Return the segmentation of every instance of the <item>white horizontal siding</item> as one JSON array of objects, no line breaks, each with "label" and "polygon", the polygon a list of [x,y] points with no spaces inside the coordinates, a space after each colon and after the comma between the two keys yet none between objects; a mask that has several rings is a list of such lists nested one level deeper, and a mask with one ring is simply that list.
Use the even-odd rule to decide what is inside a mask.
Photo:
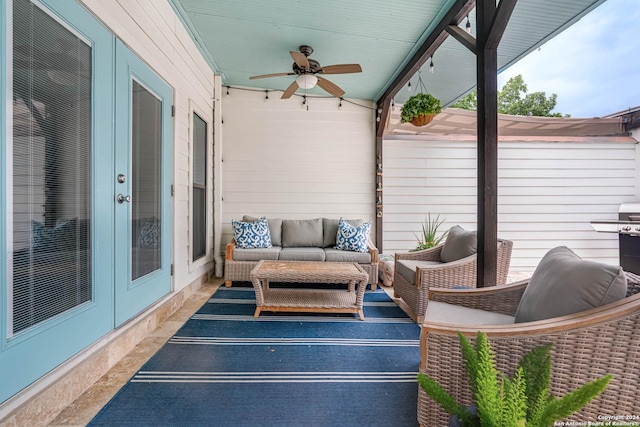
[{"label": "white horizontal siding", "polygon": [[343,101],[343,110],[338,110],[338,100],[331,98],[310,98],[308,110],[302,106],[302,98],[295,96],[287,100],[279,100],[280,92],[273,92],[266,103],[264,91],[250,91],[232,88],[229,95],[223,95],[222,102],[224,123],[222,127],[222,220],[223,236],[220,250],[224,252],[224,245],[232,238],[231,221],[247,214],[251,215],[295,219],[306,219],[322,217],[338,218],[342,216],[375,220],[375,142],[373,105],[365,101],[356,101],[368,108],[359,107]]},{"label": "white horizontal siding", "polygon": [[[167,1],[118,0],[81,0],[89,10],[172,87],[176,112],[174,120],[173,163],[172,173],[175,187],[173,240],[174,288],[178,291],[212,268],[212,252],[205,263],[194,266],[190,265],[191,223],[190,205],[191,195],[191,111],[194,107],[204,120],[208,122],[209,131],[213,132],[213,116],[214,78],[213,73],[170,5]],[[208,161],[210,171],[213,166],[212,132],[209,137]],[[209,200],[213,200],[213,173],[208,176]]]},{"label": "white horizontal siding", "polygon": [[[498,182],[498,236],[515,241],[511,266],[513,271],[529,272],[534,270],[540,259],[550,248],[562,245],[568,246],[584,258],[612,264],[618,264],[618,235],[595,232],[589,222],[596,219],[616,219],[620,203],[638,200],[638,183],[636,146],[634,142],[608,142],[604,137],[601,141],[567,142],[528,141],[499,143]],[[384,194],[383,241],[384,251],[390,253],[406,251],[415,247],[416,237],[427,214],[438,215],[445,220],[442,231],[456,224],[468,229],[477,229],[476,197],[476,142],[454,141],[419,141],[385,140],[383,144],[384,168]]]}]

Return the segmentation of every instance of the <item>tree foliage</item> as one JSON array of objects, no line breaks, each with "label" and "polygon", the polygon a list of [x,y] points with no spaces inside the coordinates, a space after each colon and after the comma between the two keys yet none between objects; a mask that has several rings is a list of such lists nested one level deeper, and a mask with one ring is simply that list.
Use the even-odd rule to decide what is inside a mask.
[{"label": "tree foliage", "polygon": [[[498,112],[502,114],[525,116],[563,117],[561,113],[551,111],[556,107],[557,100],[557,94],[554,93],[547,97],[546,92],[541,91],[529,93],[527,86],[523,79],[522,75],[518,75],[508,80],[498,93]],[[460,108],[468,110],[477,110],[477,91],[472,91],[451,106],[455,108]],[[565,115],[564,117],[570,117],[569,115]]]}]

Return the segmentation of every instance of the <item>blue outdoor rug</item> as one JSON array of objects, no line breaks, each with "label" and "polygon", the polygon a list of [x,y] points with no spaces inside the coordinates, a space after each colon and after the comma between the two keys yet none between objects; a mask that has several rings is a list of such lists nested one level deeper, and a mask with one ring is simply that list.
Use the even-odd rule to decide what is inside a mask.
[{"label": "blue outdoor rug", "polygon": [[255,300],[253,288],[222,287],[200,309],[141,369],[93,419],[89,426],[390,426],[404,427],[417,426],[417,375],[419,364],[419,327],[381,290],[365,293],[365,321],[359,321],[355,315],[296,314],[263,312],[258,319],[254,318]]}]

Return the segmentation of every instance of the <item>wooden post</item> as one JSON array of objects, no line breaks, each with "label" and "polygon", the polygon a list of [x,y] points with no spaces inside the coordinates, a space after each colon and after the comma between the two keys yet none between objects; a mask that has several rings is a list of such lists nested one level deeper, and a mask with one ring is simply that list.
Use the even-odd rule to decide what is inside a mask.
[{"label": "wooden post", "polygon": [[478,143],[477,148],[478,175],[477,180],[478,261],[477,266],[477,288],[496,285],[497,271],[497,167],[498,151],[497,142],[498,138],[497,131],[497,47],[486,45],[491,29],[491,25],[496,9],[495,0],[477,0],[476,5],[477,31],[477,93],[478,97],[477,124]]}]

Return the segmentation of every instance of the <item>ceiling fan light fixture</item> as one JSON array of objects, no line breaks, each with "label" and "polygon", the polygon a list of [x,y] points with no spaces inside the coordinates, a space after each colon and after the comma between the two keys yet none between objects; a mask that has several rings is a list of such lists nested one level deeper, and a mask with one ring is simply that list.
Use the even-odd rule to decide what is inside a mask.
[{"label": "ceiling fan light fixture", "polygon": [[296,82],[300,88],[305,89],[309,89],[313,88],[317,84],[318,78],[315,76],[311,74],[302,74],[296,77]]}]

